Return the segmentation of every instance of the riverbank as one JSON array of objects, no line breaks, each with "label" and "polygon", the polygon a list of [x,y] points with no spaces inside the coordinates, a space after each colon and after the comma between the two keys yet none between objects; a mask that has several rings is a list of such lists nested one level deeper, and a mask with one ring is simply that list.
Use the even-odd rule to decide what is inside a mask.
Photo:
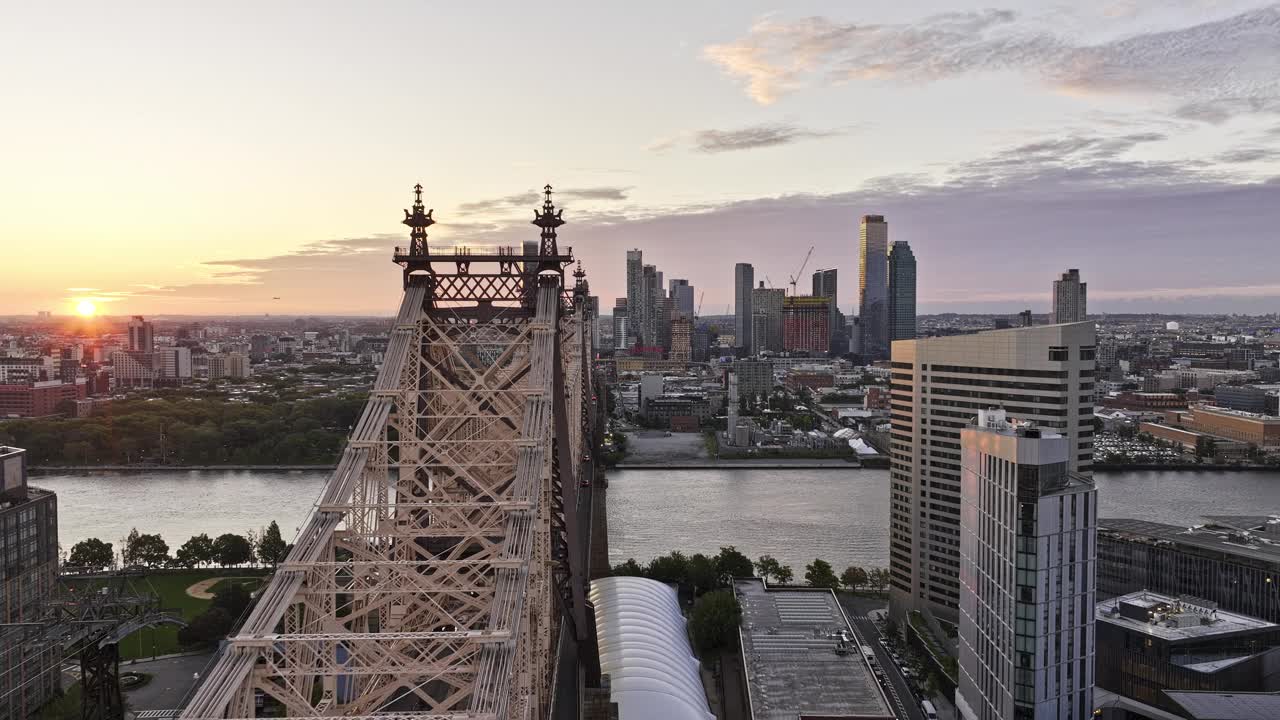
[{"label": "riverbank", "polygon": [[1198,472],[1280,472],[1280,467],[1273,465],[1230,465],[1186,463],[1176,464],[1126,464],[1096,463],[1090,467],[1093,472],[1119,473],[1135,471],[1163,471]]},{"label": "riverbank", "polygon": [[333,464],[314,465],[307,464],[303,465],[128,465],[85,465],[63,466],[35,465],[26,468],[31,474],[55,474],[93,472],[168,472],[201,471],[260,471],[264,472],[281,471],[316,471],[333,469]]},{"label": "riverbank", "polygon": [[701,470],[706,469],[729,470],[856,470],[862,467],[859,463],[835,459],[830,460],[797,459],[723,460],[710,459],[702,461],[687,461],[664,463],[655,462],[635,463],[622,463],[612,468],[618,470],[653,471],[658,470]]}]

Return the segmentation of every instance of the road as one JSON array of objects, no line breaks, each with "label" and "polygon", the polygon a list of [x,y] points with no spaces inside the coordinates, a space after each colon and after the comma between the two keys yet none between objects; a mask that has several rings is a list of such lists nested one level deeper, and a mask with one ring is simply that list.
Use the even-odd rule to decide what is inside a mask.
[{"label": "road", "polygon": [[895,710],[903,720],[926,720],[915,697],[898,667],[883,646],[879,642],[880,634],[874,622],[869,619],[867,613],[872,610],[885,608],[884,600],[852,596],[840,592],[838,596],[846,614],[853,626],[860,643],[872,647],[878,664],[889,683],[885,690],[896,705]]}]

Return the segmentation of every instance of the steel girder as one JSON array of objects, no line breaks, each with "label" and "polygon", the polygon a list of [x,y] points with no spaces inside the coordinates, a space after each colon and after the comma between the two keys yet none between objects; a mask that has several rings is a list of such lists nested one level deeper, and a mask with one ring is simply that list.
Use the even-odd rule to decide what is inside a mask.
[{"label": "steel girder", "polygon": [[[571,581],[584,582],[577,553],[576,498],[574,467],[583,450],[581,400],[589,390],[584,374],[582,313],[570,312],[560,277],[523,275],[498,281],[487,275],[410,275],[379,376],[344,453],[290,553],[183,713],[184,718],[253,718],[259,697],[271,698],[289,717],[469,718],[480,720],[546,716],[562,612],[578,621],[584,600]],[[490,305],[495,286],[522,301],[505,307]]]}]

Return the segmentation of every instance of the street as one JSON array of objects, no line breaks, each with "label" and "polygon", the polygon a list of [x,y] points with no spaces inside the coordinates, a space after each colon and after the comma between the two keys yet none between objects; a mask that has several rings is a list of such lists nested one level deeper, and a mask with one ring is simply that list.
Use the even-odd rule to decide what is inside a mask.
[{"label": "street", "polygon": [[868,612],[885,608],[884,600],[877,598],[867,598],[839,592],[838,596],[845,612],[853,626],[859,643],[872,648],[879,666],[888,683],[884,687],[891,700],[895,705],[895,710],[903,720],[926,720],[918,702],[901,671],[888,652],[879,642],[881,635],[875,623],[869,618]]}]

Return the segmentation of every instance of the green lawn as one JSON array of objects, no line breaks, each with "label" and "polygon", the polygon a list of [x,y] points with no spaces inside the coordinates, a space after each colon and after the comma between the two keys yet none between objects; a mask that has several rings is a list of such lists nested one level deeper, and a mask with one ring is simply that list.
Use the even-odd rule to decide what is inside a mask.
[{"label": "green lawn", "polygon": [[[185,619],[190,620],[208,608],[212,601],[190,597],[185,591],[193,584],[210,578],[224,576],[242,578],[256,572],[252,570],[236,569],[207,569],[168,574],[149,575],[134,582],[140,592],[153,592],[159,595],[162,609],[179,612]],[[146,658],[179,652],[183,649],[177,642],[177,626],[163,625],[155,628],[144,628],[131,635],[120,643],[120,659]],[[256,588],[258,581],[242,580],[238,582],[253,583],[251,590]]]}]

